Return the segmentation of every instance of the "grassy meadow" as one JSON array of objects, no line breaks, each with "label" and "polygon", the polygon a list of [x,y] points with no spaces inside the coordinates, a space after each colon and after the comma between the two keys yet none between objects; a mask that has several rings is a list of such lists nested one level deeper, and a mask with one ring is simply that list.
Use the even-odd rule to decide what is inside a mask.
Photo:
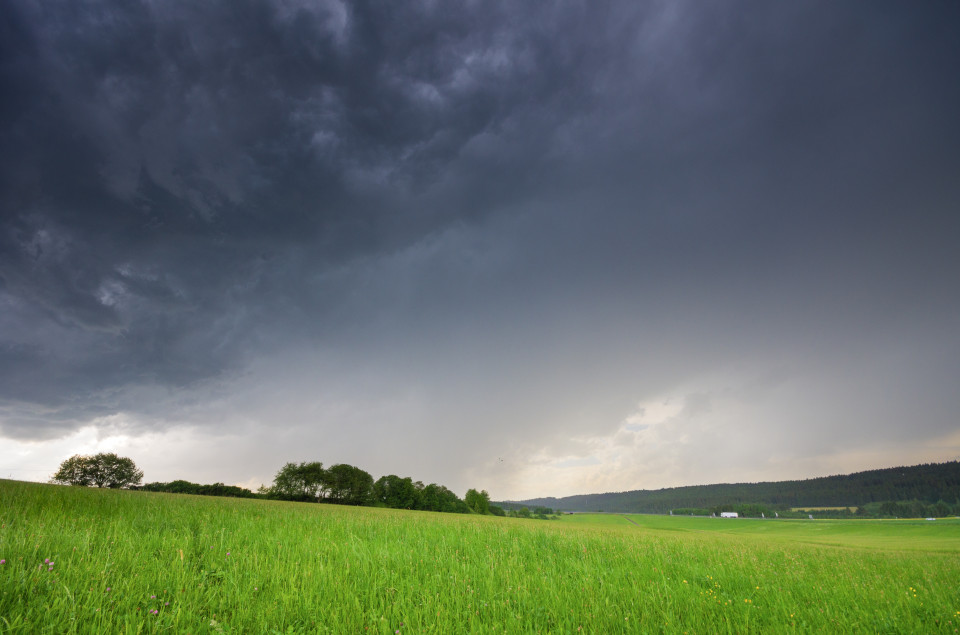
[{"label": "grassy meadow", "polygon": [[960,521],[762,521],[653,516],[576,515],[545,521],[65,487],[0,480],[0,633],[140,632],[207,633],[459,633],[463,632],[554,633],[668,632],[673,633],[816,632],[955,633],[960,623]]}]

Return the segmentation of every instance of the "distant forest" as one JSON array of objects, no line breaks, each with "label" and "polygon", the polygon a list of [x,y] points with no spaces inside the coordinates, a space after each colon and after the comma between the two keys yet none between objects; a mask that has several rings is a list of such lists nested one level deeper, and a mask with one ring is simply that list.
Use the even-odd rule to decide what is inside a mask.
[{"label": "distant forest", "polygon": [[665,514],[675,511],[733,509],[743,506],[756,505],[773,510],[808,507],[836,507],[873,508],[880,502],[916,502],[928,505],[943,503],[952,510],[960,505],[960,461],[874,470],[851,474],[790,481],[754,483],[719,484],[572,496],[560,498],[551,497],[496,503],[506,509],[540,506],[566,511]]}]

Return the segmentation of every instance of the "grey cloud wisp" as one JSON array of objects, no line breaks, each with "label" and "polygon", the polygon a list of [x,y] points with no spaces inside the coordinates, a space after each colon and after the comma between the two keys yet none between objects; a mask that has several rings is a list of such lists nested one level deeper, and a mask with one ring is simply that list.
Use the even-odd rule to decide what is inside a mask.
[{"label": "grey cloud wisp", "polygon": [[[942,460],[960,451],[956,378],[960,369],[960,178],[960,47],[952,31],[960,13],[952,4],[895,5],[633,2],[563,3],[186,2],[46,3],[6,0],[0,23],[0,436],[19,443],[54,443],[93,425],[105,436],[154,434],[185,457],[158,459],[149,479],[266,480],[286,460],[341,461],[461,487],[487,487],[501,497],[660,486],[741,478],[803,477],[877,461]],[[203,470],[204,452],[175,440],[184,430],[232,444]]]}]

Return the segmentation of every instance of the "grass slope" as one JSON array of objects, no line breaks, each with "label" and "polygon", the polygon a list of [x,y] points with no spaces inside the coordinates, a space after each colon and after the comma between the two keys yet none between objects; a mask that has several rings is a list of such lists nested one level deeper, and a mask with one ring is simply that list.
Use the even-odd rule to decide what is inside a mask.
[{"label": "grass slope", "polygon": [[[0,602],[0,633],[52,633],[89,632],[264,633],[657,632],[955,632],[960,615],[960,525],[940,522],[917,533],[907,525],[883,522],[842,525],[831,523],[750,522],[658,517],[573,516],[554,522],[121,491],[104,491],[0,481]],[[825,534],[846,548],[809,544]]]}]

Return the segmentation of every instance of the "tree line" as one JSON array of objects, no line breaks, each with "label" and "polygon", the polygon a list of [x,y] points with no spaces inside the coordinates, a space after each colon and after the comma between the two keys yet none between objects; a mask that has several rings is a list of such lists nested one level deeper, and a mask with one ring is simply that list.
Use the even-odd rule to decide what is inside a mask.
[{"label": "tree line", "polygon": [[469,489],[463,500],[446,487],[435,483],[424,484],[411,478],[388,475],[375,480],[366,470],[347,464],[336,464],[326,469],[321,462],[286,463],[277,473],[271,486],[261,486],[256,493],[245,488],[217,483],[207,485],[180,480],[142,484],[143,473],[131,459],[111,453],[100,453],[92,456],[75,455],[64,461],[57,472],[51,477],[51,482],[70,485],[121,488],[144,491],[246,498],[262,498],[278,500],[372,506],[453,513],[503,514],[503,510],[490,505],[489,494],[484,490]]},{"label": "tree line", "polygon": [[286,463],[277,473],[271,487],[261,487],[258,493],[265,497],[280,500],[374,506],[391,508],[456,513],[469,513],[490,514],[490,500],[486,491],[468,490],[463,500],[445,486],[433,483],[428,484],[392,474],[381,477],[375,481],[371,475],[360,468],[347,464],[338,464],[325,468],[321,462]]},{"label": "tree line", "polygon": [[204,484],[193,483],[185,480],[175,480],[169,483],[161,482],[153,482],[140,486],[134,485],[129,488],[143,491],[215,496],[245,498],[260,498],[257,494],[248,489],[237,486],[227,485],[222,483]]}]

